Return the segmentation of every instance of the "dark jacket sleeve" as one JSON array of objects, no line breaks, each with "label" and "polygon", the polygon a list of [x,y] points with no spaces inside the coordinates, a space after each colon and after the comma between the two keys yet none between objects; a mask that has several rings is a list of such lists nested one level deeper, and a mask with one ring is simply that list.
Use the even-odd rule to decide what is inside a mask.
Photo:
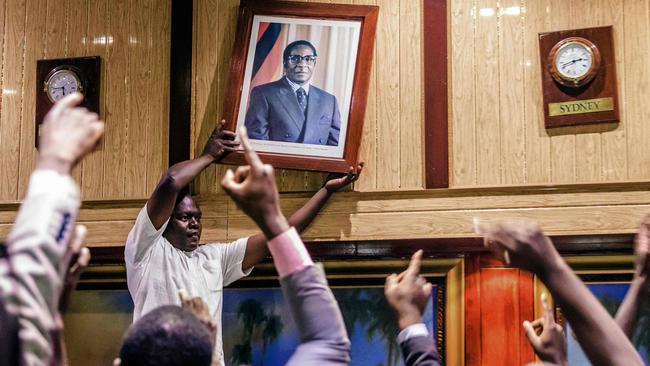
[{"label": "dark jacket sleeve", "polygon": [[428,336],[419,336],[408,339],[400,344],[404,359],[404,364],[407,366],[440,366],[438,354],[432,337]]},{"label": "dark jacket sleeve", "polygon": [[286,366],[310,365],[329,366],[344,366],[350,363],[350,343],[338,304],[327,283],[322,267],[318,265],[312,265],[298,272],[293,273],[280,280],[285,299],[288,304],[300,336],[300,344]]},{"label": "dark jacket sleeve", "polygon": [[259,87],[255,87],[252,91],[250,97],[249,106],[245,118],[245,124],[249,137],[249,138],[259,140],[269,140],[269,131],[270,127],[269,122],[269,106],[263,90]]}]

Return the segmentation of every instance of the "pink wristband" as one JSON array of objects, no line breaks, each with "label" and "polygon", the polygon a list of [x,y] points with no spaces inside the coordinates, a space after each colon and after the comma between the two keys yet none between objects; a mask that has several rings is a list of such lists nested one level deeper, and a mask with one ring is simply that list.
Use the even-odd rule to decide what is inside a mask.
[{"label": "pink wristband", "polygon": [[285,277],[296,272],[314,264],[302,241],[294,227],[268,241],[267,245],[272,255],[276,269],[280,277]]}]

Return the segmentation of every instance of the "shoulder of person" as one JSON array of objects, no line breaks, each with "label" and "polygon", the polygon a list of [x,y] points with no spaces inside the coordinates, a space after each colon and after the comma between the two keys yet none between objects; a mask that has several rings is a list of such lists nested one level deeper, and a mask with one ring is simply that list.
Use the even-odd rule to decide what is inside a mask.
[{"label": "shoulder of person", "polygon": [[314,91],[319,94],[320,94],[322,98],[330,98],[335,99],[335,96],[332,94],[312,84],[310,86],[310,92]]}]

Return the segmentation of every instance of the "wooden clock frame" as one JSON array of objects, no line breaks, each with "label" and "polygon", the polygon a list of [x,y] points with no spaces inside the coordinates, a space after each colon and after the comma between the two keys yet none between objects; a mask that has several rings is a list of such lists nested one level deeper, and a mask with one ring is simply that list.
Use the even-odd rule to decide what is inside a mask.
[{"label": "wooden clock frame", "polygon": [[[581,37],[569,37],[555,44],[548,54],[548,61],[550,74],[556,82],[568,87],[582,87],[591,81],[599,72],[601,65],[601,55],[597,46],[589,40]],[[563,78],[557,67],[555,60],[557,53],[564,47],[574,43],[581,43],[587,46],[591,54],[593,62],[592,67],[585,75],[579,78],[574,78],[571,82]]]},{"label": "wooden clock frame", "polygon": [[[613,30],[612,26],[590,28],[539,33],[539,41],[545,124],[546,128],[572,126],[619,121],[619,111]],[[594,62],[600,60],[590,75],[583,76],[582,81],[576,84],[557,82],[559,78],[552,59],[553,51],[577,39],[583,39],[593,45]],[[578,111],[557,113],[554,109],[564,105],[577,107]],[[594,102],[609,106],[605,108],[596,107],[592,110],[586,109],[581,109],[583,105],[595,106]],[[550,112],[553,106],[554,112]]]},{"label": "wooden clock frame", "polygon": [[84,100],[81,102],[80,106],[99,114],[101,67],[101,60],[100,56],[43,60],[37,60],[36,84],[35,129],[35,145],[38,149],[39,130],[45,116],[54,103],[48,97],[43,88],[48,77],[56,71],[64,69],[74,70],[79,76],[84,96]]}]

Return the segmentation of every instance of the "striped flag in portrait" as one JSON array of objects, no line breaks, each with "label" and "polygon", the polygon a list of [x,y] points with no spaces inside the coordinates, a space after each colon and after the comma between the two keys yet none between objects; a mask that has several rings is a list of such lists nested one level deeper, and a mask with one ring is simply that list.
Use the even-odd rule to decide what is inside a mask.
[{"label": "striped flag in portrait", "polygon": [[281,46],[281,34],[282,28],[280,23],[274,23],[262,22],[259,29],[254,58],[250,90],[252,90],[255,86],[273,81],[279,79],[282,73]]}]

